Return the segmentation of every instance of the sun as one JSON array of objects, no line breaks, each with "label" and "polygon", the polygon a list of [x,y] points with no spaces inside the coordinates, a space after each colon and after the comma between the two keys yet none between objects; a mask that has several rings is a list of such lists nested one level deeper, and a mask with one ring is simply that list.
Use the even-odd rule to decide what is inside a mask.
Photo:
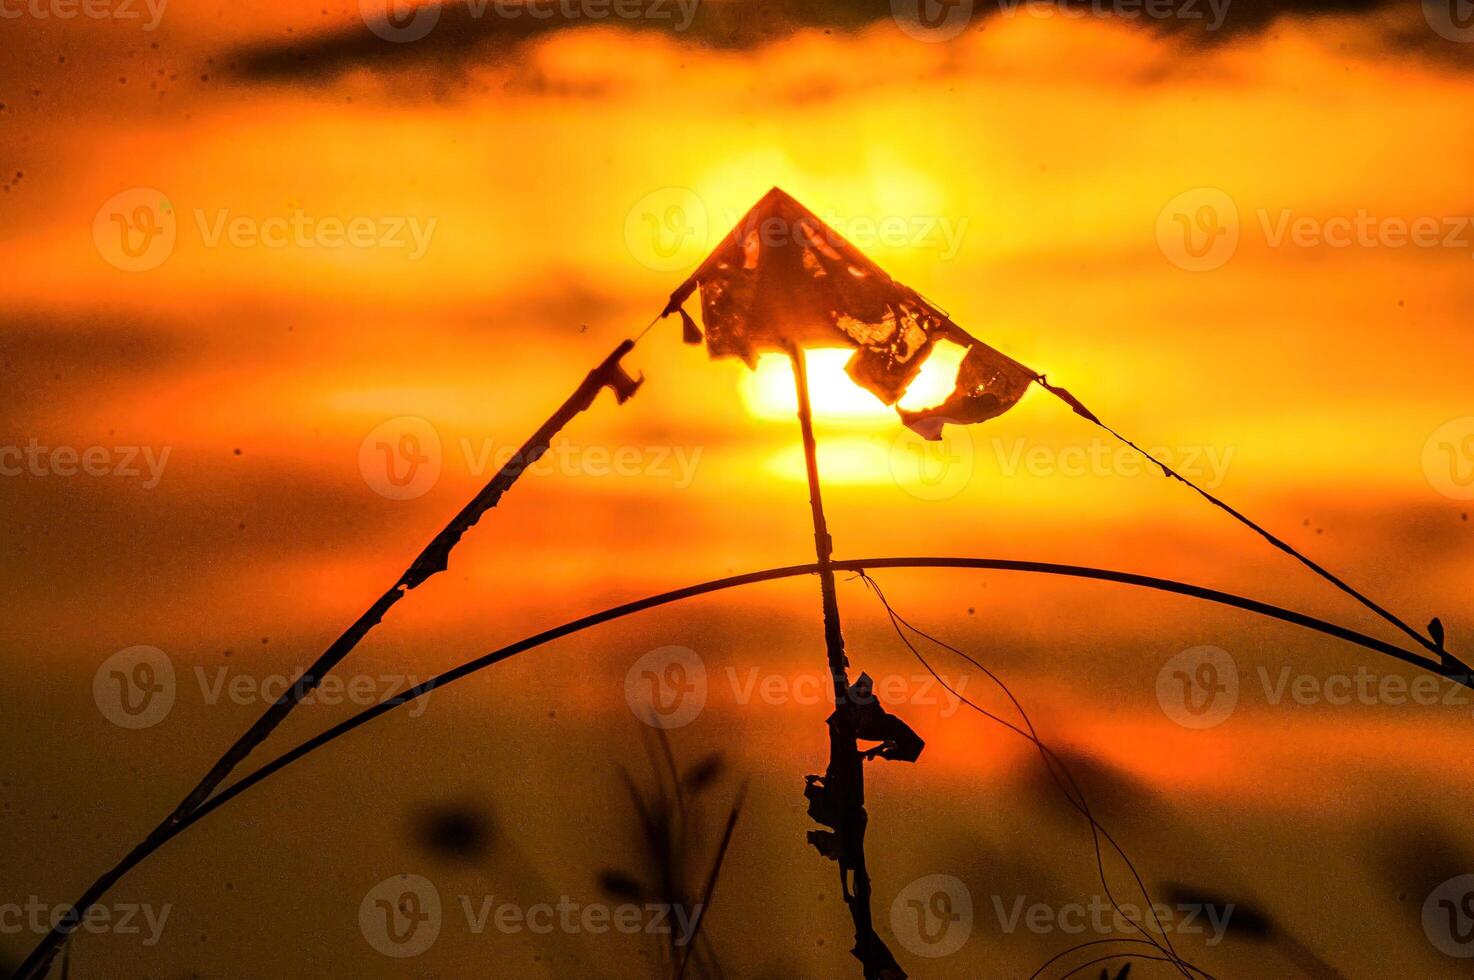
[{"label": "sun", "polygon": [[[816,420],[858,425],[895,421],[894,409],[854,382],[844,369],[854,351],[846,348],[816,348],[805,351],[811,402]],[[742,401],[749,414],[755,418],[792,420],[798,410],[791,363],[786,355],[771,353],[760,355],[754,371],[744,375],[741,388]],[[934,406],[944,400],[952,390],[965,349],[944,340],[936,346],[898,403],[901,407],[913,410]]]}]

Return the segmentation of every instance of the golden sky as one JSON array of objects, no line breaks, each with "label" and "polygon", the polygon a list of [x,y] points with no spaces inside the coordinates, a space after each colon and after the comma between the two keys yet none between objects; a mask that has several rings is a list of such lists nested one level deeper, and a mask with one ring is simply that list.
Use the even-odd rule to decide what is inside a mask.
[{"label": "golden sky", "polygon": [[[1029,8],[991,15],[945,42],[917,40],[888,17],[742,21],[732,0],[697,13],[691,35],[592,23],[470,44],[365,40],[357,3],[168,4],[153,21],[141,0],[138,19],[8,19],[0,97],[0,415],[6,447],[138,448],[139,475],[1,477],[8,669],[40,670],[23,730],[72,725],[87,734],[43,756],[89,774],[51,784],[38,755],[14,761],[29,813],[7,815],[19,834],[45,832],[51,812],[86,807],[92,786],[135,794],[143,772],[77,760],[88,751],[194,772],[251,714],[199,711],[121,744],[81,691],[110,652],[146,642],[189,664],[247,657],[256,670],[298,667],[359,611],[610,347],[641,330],[700,258],[769,186],[781,186],[980,338],[1068,386],[1097,412],[1420,624],[1439,614],[1457,644],[1470,634],[1474,207],[1466,163],[1474,154],[1474,80],[1463,47],[1437,36],[1419,9],[1233,21],[1221,37]],[[540,471],[467,537],[448,573],[397,609],[369,658],[426,673],[602,605],[735,572],[807,560],[811,541],[786,368],[708,361],[670,321],[653,329],[626,362],[647,381],[628,406],[602,395]],[[1332,729],[1319,712],[1273,712],[1197,741],[1155,711],[1150,678],[1179,649],[1210,642],[1249,662],[1353,670],[1357,654],[1236,618],[1096,587],[893,573],[898,601],[997,653],[1068,742],[1157,792],[1236,809],[1230,851],[1294,851],[1267,826],[1287,811],[1324,821],[1329,797],[1370,820],[1408,778],[1438,780],[1444,807],[1468,796],[1464,713],[1368,712]],[[1009,415],[955,435],[932,457],[820,354],[814,366],[827,501],[839,555],[968,554],[1069,561],[1186,578],[1377,630],[1377,623],[1036,391]],[[816,656],[805,582],[711,600],[692,620],[661,618],[667,641],[721,647],[753,616],[770,616],[774,669],[796,672]],[[599,667],[571,687],[511,673],[581,719],[567,751],[624,722],[604,685],[651,643],[633,629],[577,647]],[[977,801],[964,777],[1021,779],[1028,757],[973,722],[927,733],[950,800]],[[374,474],[378,441],[396,445],[407,430],[434,444],[434,478],[401,497]],[[796,732],[817,735],[816,714],[787,713],[746,733],[781,756],[765,818],[783,821]],[[441,697],[445,742],[489,704],[540,721],[542,708],[484,684]],[[30,856],[5,885],[68,890],[100,861],[87,852],[62,877]],[[845,585],[857,633],[878,650],[891,642],[863,588]],[[1323,927],[1344,966],[1366,951],[1353,929]],[[182,776],[151,786],[128,820],[160,810]],[[228,926],[224,960],[249,963],[249,932]],[[832,947],[795,954],[795,964],[824,976]],[[1310,894],[1292,899],[1300,925],[1317,931]],[[333,799],[373,790],[350,775]],[[338,757],[365,759],[372,730]],[[149,962],[184,968],[178,949]]]}]

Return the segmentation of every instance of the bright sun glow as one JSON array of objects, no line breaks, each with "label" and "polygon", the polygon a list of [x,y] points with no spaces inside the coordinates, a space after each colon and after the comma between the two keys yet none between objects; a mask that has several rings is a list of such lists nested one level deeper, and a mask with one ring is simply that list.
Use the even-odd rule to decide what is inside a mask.
[{"label": "bright sun glow", "polygon": [[[825,348],[805,351],[811,403],[817,420],[860,423],[896,420],[894,410],[854,382],[844,370],[853,350]],[[770,419],[793,419],[797,406],[792,372],[787,356],[775,353],[760,355],[755,370],[744,377],[741,393],[745,407],[754,417]],[[965,350],[949,341],[936,346],[899,402],[901,406],[912,410],[940,404],[951,391]]]}]

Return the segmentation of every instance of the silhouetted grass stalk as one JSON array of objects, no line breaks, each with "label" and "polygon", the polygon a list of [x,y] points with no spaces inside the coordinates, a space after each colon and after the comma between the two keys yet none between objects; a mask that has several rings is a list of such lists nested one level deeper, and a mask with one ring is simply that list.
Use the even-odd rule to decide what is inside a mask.
[{"label": "silhouetted grass stalk", "polygon": [[721,752],[709,755],[683,771],[677,763],[666,731],[653,723],[644,732],[655,780],[653,793],[647,795],[625,769],[619,770],[636,817],[639,870],[605,869],[598,876],[603,890],[612,896],[640,903],[658,903],[688,924],[689,932],[682,934],[672,927],[658,944],[659,975],[675,980],[691,973],[702,980],[723,980],[720,961],[701,932],[747,794],[744,782],[727,814],[723,833],[705,875],[693,881],[692,872],[701,861],[703,815],[711,789],[726,767]]}]

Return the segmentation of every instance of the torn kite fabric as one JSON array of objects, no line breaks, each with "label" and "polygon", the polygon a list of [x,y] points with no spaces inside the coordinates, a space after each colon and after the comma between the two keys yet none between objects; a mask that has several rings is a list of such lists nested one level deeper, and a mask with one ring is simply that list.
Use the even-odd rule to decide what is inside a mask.
[{"label": "torn kite fabric", "polygon": [[1018,402],[1039,374],[969,335],[914,291],[897,282],[821,220],[780,189],[774,188],[754,207],[671,298],[664,315],[681,312],[688,342],[701,338],[682,305],[699,287],[708,351],[712,357],[738,356],[751,366],[760,352],[789,352],[795,347],[847,346],[856,349],[846,368],[853,380],[889,405],[896,404],[940,339],[967,348],[953,391],[942,404],[917,411],[897,410],[904,422],[927,439],[940,439],[944,423],[974,423],[998,416]]}]

